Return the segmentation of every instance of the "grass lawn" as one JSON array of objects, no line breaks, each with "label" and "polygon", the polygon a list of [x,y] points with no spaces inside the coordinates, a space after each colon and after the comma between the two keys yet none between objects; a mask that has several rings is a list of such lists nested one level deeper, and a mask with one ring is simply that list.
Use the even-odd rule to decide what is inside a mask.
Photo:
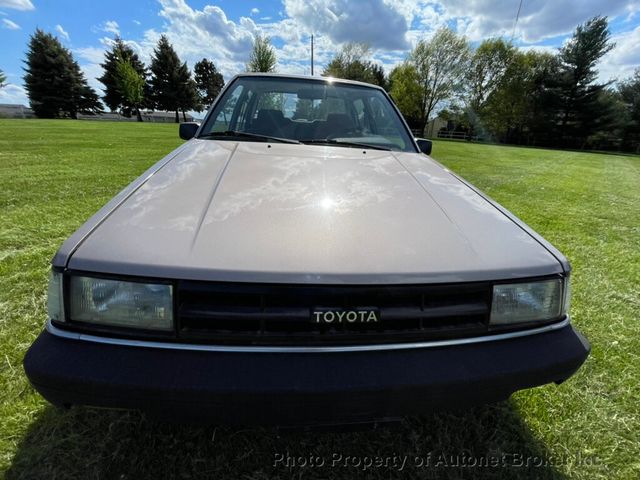
[{"label": "grass lawn", "polygon": [[[457,413],[439,413],[407,420],[399,428],[363,433],[288,433],[278,436],[274,431],[172,426],[151,422],[139,414],[79,409],[58,412],[31,389],[20,366],[26,349],[42,329],[45,318],[45,292],[50,259],[62,241],[131,180],[179,144],[176,125],[126,124],[96,122],[0,120],[0,391],[0,478],[79,478],[83,479],[196,478],[338,477],[396,478],[404,476],[427,478],[538,478],[625,479],[640,478],[640,161],[638,157],[436,142],[433,156],[505,205],[560,249],[574,265],[572,321],[592,341],[593,353],[578,374],[564,384],[547,386],[515,394],[510,401]],[[292,457],[323,456],[325,466],[287,469],[273,466],[277,454]],[[355,467],[349,456],[390,457],[386,467]],[[498,458],[499,466],[475,468],[447,466],[442,462],[470,462]],[[408,458],[403,470],[393,457]],[[430,468],[415,466],[416,455]],[[529,467],[520,466],[529,458]]]}]

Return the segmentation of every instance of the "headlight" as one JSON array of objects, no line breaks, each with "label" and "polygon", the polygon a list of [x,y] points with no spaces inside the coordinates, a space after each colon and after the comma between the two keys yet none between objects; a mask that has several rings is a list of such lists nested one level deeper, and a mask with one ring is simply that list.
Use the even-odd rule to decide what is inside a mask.
[{"label": "headlight", "polygon": [[62,273],[51,270],[48,288],[47,304],[48,318],[54,321],[64,321],[64,313],[62,289]]},{"label": "headlight", "polygon": [[538,321],[546,321],[558,318],[565,312],[564,302],[568,300],[568,282],[565,290],[563,279],[557,279],[528,283],[521,283],[494,285],[490,323],[494,325],[504,325]]},{"label": "headlight", "polygon": [[164,284],[155,284],[123,281],[79,276],[72,276],[70,283],[70,320],[104,325],[159,330],[169,330],[173,328],[173,311],[172,286]]}]

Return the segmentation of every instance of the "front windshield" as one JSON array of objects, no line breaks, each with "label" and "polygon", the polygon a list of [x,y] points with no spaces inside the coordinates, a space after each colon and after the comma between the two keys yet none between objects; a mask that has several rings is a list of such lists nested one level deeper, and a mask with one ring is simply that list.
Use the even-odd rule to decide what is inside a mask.
[{"label": "front windshield", "polygon": [[317,145],[360,146],[390,150],[415,152],[414,144],[399,116],[387,97],[378,89],[336,82],[270,77],[239,77],[226,91],[209,116],[199,136],[205,138],[251,141],[282,140]]}]

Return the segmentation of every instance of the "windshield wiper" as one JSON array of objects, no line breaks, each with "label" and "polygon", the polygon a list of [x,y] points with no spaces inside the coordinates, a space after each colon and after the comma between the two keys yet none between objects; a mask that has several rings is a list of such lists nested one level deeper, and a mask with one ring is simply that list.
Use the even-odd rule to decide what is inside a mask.
[{"label": "windshield wiper", "polygon": [[270,141],[284,143],[298,144],[302,143],[296,140],[278,137],[269,136],[245,132],[239,131],[228,130],[221,132],[211,132],[203,134],[198,136],[198,138],[232,137],[249,138],[261,140],[266,141]]},{"label": "windshield wiper", "polygon": [[352,142],[335,139],[308,139],[306,140],[300,140],[299,144],[300,143],[305,144],[318,144],[331,145],[344,146],[358,148],[363,148],[379,150],[390,151],[392,149],[387,147],[376,145],[356,142]]}]

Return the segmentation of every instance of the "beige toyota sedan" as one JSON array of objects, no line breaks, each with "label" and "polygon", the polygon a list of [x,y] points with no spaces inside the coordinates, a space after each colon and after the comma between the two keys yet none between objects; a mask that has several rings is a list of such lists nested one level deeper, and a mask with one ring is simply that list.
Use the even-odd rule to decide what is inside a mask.
[{"label": "beige toyota sedan", "polygon": [[143,410],[158,417],[223,423],[295,425],[369,422],[508,398],[516,390],[568,379],[588,357],[589,343],[569,324],[570,266],[562,254],[507,210],[428,156],[432,143],[415,139],[386,91],[372,85],[326,78],[243,73],[230,81],[201,124],[181,124],[180,136],[188,141],[157,163],[102,208],[63,244],[52,261],[47,327],[25,355],[24,366],[32,385],[53,404],[66,407],[82,405]]}]

